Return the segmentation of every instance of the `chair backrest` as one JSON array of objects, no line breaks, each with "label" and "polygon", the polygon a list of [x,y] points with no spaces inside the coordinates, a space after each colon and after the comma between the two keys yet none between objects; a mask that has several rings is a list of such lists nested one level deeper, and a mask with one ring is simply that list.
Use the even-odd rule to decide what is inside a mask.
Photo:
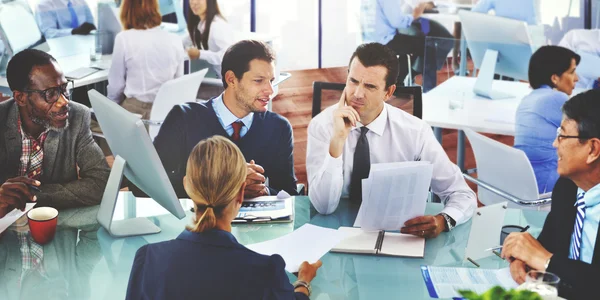
[{"label": "chair backrest", "polygon": [[[470,129],[463,129],[468,138],[473,150],[475,157],[477,169],[477,178],[482,181],[518,198],[525,200],[537,200],[539,197],[537,183],[533,169],[527,157],[523,151],[504,144],[480,134]],[[486,205],[508,201],[506,199],[481,187],[478,190],[479,201]],[[509,201],[509,207],[518,208],[527,208],[518,205]]]},{"label": "chair backrest", "polygon": [[[322,106],[325,108],[331,106],[339,101],[341,94],[345,87],[345,83],[340,83],[324,82],[314,81],[313,87],[312,118],[321,112]],[[422,117],[422,90],[421,86],[410,86],[404,87],[398,86],[394,93],[394,97],[390,98],[387,103],[408,112],[421,119]]]},{"label": "chair backrest", "polygon": [[[155,121],[163,121],[173,107],[173,106],[187,102],[196,102],[196,98],[200,85],[208,70],[204,69],[197,72],[185,75],[181,77],[168,81],[161,86],[156,96],[150,115],[150,120]],[[156,125],[153,125],[149,127],[150,136],[152,140],[158,133],[160,126]]]}]

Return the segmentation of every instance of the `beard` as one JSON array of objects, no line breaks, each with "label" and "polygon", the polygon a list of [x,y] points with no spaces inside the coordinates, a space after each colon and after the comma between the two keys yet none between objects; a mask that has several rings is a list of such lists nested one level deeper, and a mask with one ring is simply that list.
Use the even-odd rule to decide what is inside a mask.
[{"label": "beard", "polygon": [[47,129],[60,133],[64,132],[69,126],[69,120],[67,117],[67,119],[64,126],[62,127],[58,127],[51,125],[50,121],[48,119],[44,119],[32,116],[31,117],[31,121],[35,124],[42,126],[46,129]]}]

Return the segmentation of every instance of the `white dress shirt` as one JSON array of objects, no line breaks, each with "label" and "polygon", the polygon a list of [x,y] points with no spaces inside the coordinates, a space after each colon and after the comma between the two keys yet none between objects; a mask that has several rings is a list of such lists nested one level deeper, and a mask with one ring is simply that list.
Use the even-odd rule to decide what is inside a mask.
[{"label": "white dress shirt", "polygon": [[[367,137],[369,144],[371,164],[408,161],[430,161],[433,165],[433,173],[431,185],[432,191],[440,197],[446,206],[442,211],[450,216],[459,224],[463,223],[470,219],[476,207],[476,197],[474,193],[467,185],[458,167],[451,162],[441,146],[434,136],[430,126],[423,121],[399,109],[388,104],[384,104],[384,109],[378,117],[368,125],[369,131]],[[308,139],[306,164],[309,188],[309,196],[313,205],[319,213],[328,214],[335,212],[341,197],[347,201],[351,176],[354,152],[360,133],[360,125],[352,129],[344,145],[343,154],[337,158],[333,158],[329,153],[329,146],[333,130],[333,113],[337,105],[324,110],[311,121],[308,128]]]},{"label": "white dress shirt", "polygon": [[119,104],[125,98],[134,98],[140,101],[148,103],[154,102],[157,92],[163,83],[183,75],[185,54],[178,36],[163,30],[158,26],[144,30],[132,29],[119,32],[115,39],[112,61],[108,76],[108,97]]},{"label": "white dress shirt", "polygon": [[[600,56],[600,29],[594,29],[590,30],[582,29],[575,29],[566,33],[562,40],[560,41],[559,46],[564,47],[576,52],[583,51],[581,52],[586,52]],[[588,78],[579,76],[579,80],[576,84],[576,88],[589,89],[593,88],[594,82],[598,78]]]},{"label": "white dress shirt", "polygon": [[[216,15],[211,24],[208,40],[208,49],[200,49],[200,59],[206,61],[214,66],[216,72],[220,77],[222,60],[225,52],[228,48],[239,40],[239,34],[222,18]],[[194,44],[188,34],[184,39],[183,43],[185,48],[195,45]],[[201,21],[198,25],[198,29],[200,32],[204,32],[205,22]],[[197,41],[197,45],[201,46],[201,41]]]},{"label": "white dress shirt", "polygon": [[[69,0],[40,0],[36,8],[36,18],[41,31],[47,39],[70,35],[73,28],[71,25],[71,14],[68,8],[68,4]],[[90,8],[84,0],[71,0],[72,6],[77,16],[78,26],[86,22],[94,24],[94,20]]]}]

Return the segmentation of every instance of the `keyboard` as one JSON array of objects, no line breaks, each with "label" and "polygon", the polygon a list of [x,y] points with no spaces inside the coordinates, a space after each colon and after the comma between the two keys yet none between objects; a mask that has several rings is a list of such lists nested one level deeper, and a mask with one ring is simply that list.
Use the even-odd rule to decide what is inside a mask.
[{"label": "keyboard", "polygon": [[101,70],[100,68],[92,67],[82,67],[75,70],[68,72],[65,76],[70,79],[80,79],[88,76],[97,72]]}]

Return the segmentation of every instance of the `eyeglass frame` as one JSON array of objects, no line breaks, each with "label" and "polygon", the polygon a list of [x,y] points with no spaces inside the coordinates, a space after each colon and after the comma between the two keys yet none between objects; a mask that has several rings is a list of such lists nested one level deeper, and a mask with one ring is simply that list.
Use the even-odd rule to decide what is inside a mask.
[{"label": "eyeglass frame", "polygon": [[[52,101],[52,102],[48,100],[48,96],[47,95],[48,91],[59,89],[60,94],[58,95],[62,95],[65,96],[70,102],[72,93],[71,92],[67,94],[67,86],[70,84],[68,83],[72,84],[74,90],[74,81],[72,80],[67,80],[67,82],[58,86],[48,88],[43,90],[29,89],[23,89],[23,92],[30,93],[34,92],[40,94],[44,100],[47,104],[53,104],[59,101],[60,96],[55,99],[57,100]],[[65,88],[64,89],[61,87],[65,86]]]},{"label": "eyeglass frame", "polygon": [[559,126],[556,131],[556,138],[558,142],[560,142],[562,138],[563,139],[577,138],[578,139],[591,139],[591,137],[584,136],[580,135],[576,136],[568,135],[563,135],[561,134],[562,130]]}]

